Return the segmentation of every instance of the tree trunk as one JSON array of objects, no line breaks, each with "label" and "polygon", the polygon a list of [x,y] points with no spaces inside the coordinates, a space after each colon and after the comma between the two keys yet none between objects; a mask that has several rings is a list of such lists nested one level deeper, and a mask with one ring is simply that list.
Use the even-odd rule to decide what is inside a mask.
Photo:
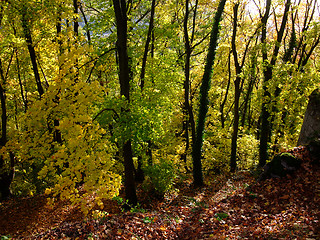
[{"label": "tree trunk", "polygon": [[235,82],[234,81],[235,89],[235,94],[234,113],[233,129],[232,138],[231,151],[230,166],[230,170],[231,172],[235,172],[237,165],[237,142],[239,127],[239,110],[240,90],[240,82],[241,78],[237,76]]},{"label": "tree trunk", "polygon": [[[79,34],[79,25],[77,17],[75,17],[74,22],[74,31],[76,38]],[[78,0],[73,0],[74,14],[77,15],[78,15],[78,8],[79,8],[78,4]]]},{"label": "tree trunk", "polygon": [[233,128],[232,139],[231,151],[230,166],[230,170],[231,172],[235,172],[237,164],[236,162],[237,148],[237,142],[239,126],[239,111],[240,89],[240,85],[241,79],[240,75],[242,70],[242,66],[240,66],[238,58],[238,56],[236,48],[236,37],[237,29],[238,13],[239,3],[236,3],[233,8],[233,14],[234,12],[233,21],[233,28],[232,41],[231,43],[232,47],[232,51],[234,59],[235,68],[236,72],[236,78],[234,82],[235,90],[234,114]]},{"label": "tree trunk", "polygon": [[40,95],[40,99],[43,94],[44,94],[44,90],[41,83],[39,71],[38,66],[36,59],[36,53],[33,44],[30,28],[30,26],[28,26],[28,20],[26,11],[27,11],[26,7],[25,6],[22,10],[22,25],[25,39],[26,39],[28,49],[31,61],[35,79],[39,95]]},{"label": "tree trunk", "polygon": [[249,79],[249,84],[245,97],[244,102],[244,106],[242,112],[241,125],[244,129],[246,122],[246,116],[248,111],[248,128],[250,128],[250,111],[249,107],[251,99],[251,95],[256,81],[256,70],[257,60],[256,53],[255,51],[251,54],[250,61],[250,76],[249,74],[250,81]]},{"label": "tree trunk", "polygon": [[[149,50],[149,46],[152,39],[152,37],[154,26],[154,20],[155,10],[156,0],[152,0],[151,7],[151,11],[150,15],[149,26],[146,40],[144,52],[142,62],[142,64],[140,76],[140,88],[142,93],[143,93],[145,84],[145,76],[147,61],[148,54]],[[145,177],[144,176],[144,172],[142,168],[143,164],[141,156],[138,156],[138,164],[135,178],[137,182],[143,182]],[[152,157],[151,140],[148,140],[147,143],[148,144],[147,149],[148,164],[152,166]]]},{"label": "tree trunk", "polygon": [[279,53],[280,46],[283,36],[287,20],[289,9],[291,4],[290,0],[286,1],[284,13],[280,29],[277,33],[277,41],[274,48],[270,63],[268,63],[267,51],[266,46],[267,22],[271,6],[271,0],[267,0],[266,6],[266,10],[265,14],[262,19],[262,28],[261,41],[263,45],[263,62],[267,65],[264,69],[263,74],[264,78],[263,79],[263,98],[264,100],[262,104],[261,117],[261,132],[259,150],[259,166],[264,166],[268,158],[268,143],[270,140],[271,134],[272,128],[271,130],[270,114],[268,108],[271,103],[271,94],[268,89],[268,81],[272,80],[273,74],[273,67],[275,66],[277,57]]},{"label": "tree trunk", "polygon": [[213,27],[211,33],[209,46],[204,73],[200,90],[200,102],[198,118],[196,136],[195,142],[193,144],[192,154],[193,162],[193,177],[195,186],[201,186],[205,183],[203,181],[202,164],[201,160],[202,156],[201,152],[202,150],[204,129],[205,125],[206,116],[208,109],[208,94],[210,87],[212,68],[214,61],[216,52],[216,48],[218,44],[219,29],[219,25],[222,15],[226,1],[227,0],[220,0],[218,8],[214,18],[214,22]]},{"label": "tree trunk", "polygon": [[[131,78],[128,53],[127,50],[127,15],[126,0],[113,0],[114,12],[115,12],[117,29],[117,48],[119,60],[119,72],[120,90],[120,94],[125,97],[128,102],[130,101],[130,84]],[[137,200],[135,183],[134,174],[134,166],[133,162],[131,140],[127,139],[123,144],[123,153],[125,173],[125,177],[124,181],[126,198],[128,201],[129,205],[134,206],[137,204]],[[122,109],[122,114],[127,114],[129,111],[129,109]]]},{"label": "tree trunk", "polygon": [[[188,30],[189,8],[189,1],[187,0],[185,2],[185,12],[183,28],[184,30],[184,43],[185,47],[184,72],[185,77],[184,84],[184,95],[183,114],[184,118],[183,119],[183,128],[184,138],[186,145],[184,153],[181,154],[181,158],[186,164],[187,160],[187,157],[190,146],[189,133],[189,126],[191,126],[191,133],[192,143],[194,143],[195,135],[195,125],[193,112],[192,107],[190,103],[190,65],[192,50],[191,46],[192,38],[190,43]],[[192,34],[195,30],[195,25],[193,25]],[[197,8],[197,2],[195,8]],[[187,165],[186,168],[187,171]],[[194,15],[195,16],[196,12]]]},{"label": "tree trunk", "polygon": [[151,41],[152,34],[154,26],[154,20],[155,8],[155,4],[156,0],[152,0],[152,1],[149,25],[146,42],[145,45],[144,53],[143,57],[141,70],[140,77],[140,85],[141,91],[143,91],[145,83],[144,81],[146,68],[147,58],[149,50],[149,46]]},{"label": "tree trunk", "polygon": [[[0,191],[1,197],[0,195],[0,200],[5,200],[10,197],[11,193],[10,188],[10,186],[13,180],[14,174],[14,165],[15,165],[13,152],[12,154],[10,151],[10,163],[9,170],[7,170],[9,166],[5,166],[5,160],[3,155],[0,155]],[[0,88],[0,92],[1,114],[1,129],[0,148],[4,147],[6,145],[7,141],[7,118],[6,97],[5,90],[3,85],[5,84],[6,80],[6,78],[3,69],[1,59],[0,60],[0,75],[1,79]]]},{"label": "tree trunk", "polygon": [[226,118],[224,114],[224,108],[227,101],[231,80],[231,52],[229,52],[228,59],[228,81],[225,95],[223,100],[221,104],[219,109],[221,114],[220,115],[221,123],[221,127],[224,128],[225,126],[225,118]]}]

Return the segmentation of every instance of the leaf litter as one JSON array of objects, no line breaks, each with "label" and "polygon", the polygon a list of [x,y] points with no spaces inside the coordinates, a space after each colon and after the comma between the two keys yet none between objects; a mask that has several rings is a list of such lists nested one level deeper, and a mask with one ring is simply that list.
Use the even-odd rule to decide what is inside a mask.
[{"label": "leaf litter", "polygon": [[[138,194],[141,204],[131,212],[122,212],[120,206],[116,200],[105,200],[103,209],[95,208],[88,216],[84,216],[78,208],[65,201],[58,201],[52,208],[46,204],[46,197],[42,195],[26,198],[15,198],[0,204],[0,236],[9,236],[15,239],[240,239],[320,239],[320,233],[320,183],[320,167],[311,163],[310,156],[305,148],[300,147],[290,151],[296,156],[303,160],[302,167],[295,174],[285,177],[256,182],[249,172],[238,172],[234,177],[226,176],[219,176],[204,187],[196,189],[192,187],[191,180],[186,180],[176,185],[176,190],[162,199],[158,199],[138,188]],[[94,216],[94,211],[100,214]]]}]

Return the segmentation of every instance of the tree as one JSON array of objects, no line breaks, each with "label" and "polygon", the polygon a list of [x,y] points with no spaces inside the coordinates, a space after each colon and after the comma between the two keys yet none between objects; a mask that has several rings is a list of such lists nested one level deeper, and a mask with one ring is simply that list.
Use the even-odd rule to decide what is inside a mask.
[{"label": "tree", "polygon": [[[33,41],[32,36],[30,23],[33,21],[28,10],[28,5],[24,5],[22,2],[22,5],[18,7],[21,13],[21,21],[24,35],[27,45],[32,65],[35,80],[40,98],[44,94],[44,90],[41,82],[39,70],[37,60],[36,52],[35,50]],[[29,6],[31,8],[34,6]]]},{"label": "tree", "polygon": [[193,157],[193,170],[194,186],[201,186],[204,184],[203,179],[202,167],[201,158],[202,156],[201,151],[203,143],[203,138],[205,123],[206,116],[208,109],[208,92],[210,88],[211,75],[213,63],[215,58],[216,48],[218,44],[219,28],[219,24],[221,19],[225,4],[226,0],[220,0],[214,19],[214,23],[211,32],[210,41],[204,73],[202,79],[202,83],[200,89],[200,101],[198,119],[197,123],[196,138],[193,144],[192,159]]},{"label": "tree", "polygon": [[264,166],[268,158],[268,143],[270,138],[270,134],[271,129],[270,124],[270,113],[268,107],[271,102],[271,94],[268,89],[267,85],[270,80],[272,80],[273,74],[273,69],[276,63],[279,52],[280,46],[284,33],[287,22],[289,9],[290,9],[291,2],[290,0],[286,0],[284,12],[281,24],[279,31],[277,29],[277,36],[276,43],[271,56],[271,60],[268,60],[268,55],[266,42],[267,32],[267,23],[271,6],[271,0],[266,0],[266,10],[264,15],[261,19],[262,29],[261,39],[262,47],[262,56],[265,66],[263,70],[263,95],[264,99],[262,104],[261,117],[261,131],[259,153],[259,165]]},{"label": "tree", "polygon": [[[7,70],[5,72],[1,57],[0,55],[0,92],[1,114],[1,129],[0,148],[1,146],[0,153],[0,200],[4,200],[8,199],[11,195],[10,186],[12,182],[14,177],[14,173],[15,159],[14,154],[10,150],[6,149],[7,141],[8,143],[7,134],[8,123],[7,108],[7,100],[6,94],[7,80],[9,69],[10,69],[14,54],[13,51],[9,57],[9,61],[7,66]],[[0,8],[0,27],[2,27],[2,21],[4,14],[4,7],[1,3]],[[5,156],[9,154],[9,159]]]},{"label": "tree", "polygon": [[[144,50],[141,69],[140,76],[140,85],[141,93],[143,94],[145,83],[145,77],[147,61],[150,45],[151,40],[154,33],[154,17],[155,13],[156,1],[152,0],[149,24]],[[138,164],[137,169],[135,173],[135,177],[136,181],[141,182],[143,182],[144,178],[144,173],[142,169],[142,165],[143,165],[142,161],[142,157],[140,154],[138,157]],[[152,166],[152,158],[151,143],[151,139],[147,140],[148,148],[147,146],[148,164]]]},{"label": "tree", "polygon": [[[121,96],[125,97],[126,101],[130,102],[130,83],[132,80],[131,78],[129,60],[127,46],[127,4],[125,0],[113,0],[113,5],[116,19],[117,35],[117,48],[119,59],[119,70],[120,92]],[[134,166],[133,161],[131,141],[130,139],[126,139],[122,147],[124,161],[125,173],[125,177],[124,181],[126,197],[130,205],[135,206],[137,203],[136,189],[135,185],[134,172]],[[130,110],[122,108],[122,115],[128,114]],[[123,124],[129,124],[128,122]]]},{"label": "tree", "polygon": [[190,145],[189,134],[189,129],[191,126],[191,135],[192,143],[194,143],[196,133],[195,132],[195,123],[192,105],[190,98],[190,94],[191,90],[190,89],[191,85],[190,74],[191,62],[190,64],[191,59],[191,55],[194,48],[193,44],[196,24],[195,22],[197,13],[198,1],[196,1],[193,12],[192,24],[191,39],[189,36],[188,23],[190,14],[189,5],[189,0],[185,0],[185,14],[183,24],[184,46],[185,46],[184,69],[184,74],[185,78],[183,86],[184,88],[184,94],[183,113],[184,117],[183,122],[183,131],[185,138],[186,145],[185,150],[181,157],[186,164],[187,160],[187,156]]},{"label": "tree", "polygon": [[242,76],[241,76],[245,62],[247,53],[248,53],[250,44],[252,39],[255,35],[256,31],[254,32],[252,36],[249,36],[242,54],[242,60],[239,58],[236,44],[237,30],[239,23],[238,15],[239,13],[239,7],[240,3],[238,2],[233,5],[233,30],[231,44],[231,49],[234,60],[235,73],[236,75],[234,82],[235,93],[234,106],[234,111],[233,128],[231,148],[230,169],[232,173],[236,170],[237,162],[236,164],[237,154],[237,143],[239,127],[240,114],[239,112],[240,108],[239,103],[240,105],[240,96],[243,89],[243,84],[244,80]]}]

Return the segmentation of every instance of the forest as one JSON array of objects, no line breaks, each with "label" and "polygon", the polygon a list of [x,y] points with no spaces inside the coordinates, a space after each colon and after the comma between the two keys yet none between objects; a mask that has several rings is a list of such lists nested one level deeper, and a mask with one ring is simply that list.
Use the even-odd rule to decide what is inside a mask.
[{"label": "forest", "polygon": [[[282,180],[298,188],[296,195],[308,198],[309,191],[300,188],[302,178],[311,189],[312,178],[317,180],[312,201],[320,203],[319,174],[312,176],[312,167],[308,165],[312,158],[297,144],[309,97],[320,85],[320,4],[315,0],[148,0],[1,0],[0,5],[0,99],[1,108],[0,169],[0,212],[12,201],[44,201],[41,210],[67,202],[70,208],[78,207],[78,214],[112,220],[102,210],[113,204],[124,212],[141,209],[147,198],[157,202],[171,198],[178,192],[210,191],[216,194],[230,184],[229,179],[235,179],[232,194],[248,195],[245,203],[256,200],[260,197],[242,186],[253,184],[265,165],[278,153],[289,152],[296,156],[302,156],[307,176]],[[217,224],[228,225],[228,216],[223,209],[214,211],[192,196],[193,207],[212,213]],[[139,236],[127,234],[124,239],[189,239],[187,235],[164,235],[163,224],[158,228],[162,235]],[[251,188],[261,192],[274,189],[288,190],[280,200],[292,200],[287,185],[278,187],[259,183]],[[160,217],[148,210],[142,218],[145,224],[154,224]],[[236,211],[241,205],[238,195],[227,203]],[[310,226],[317,225],[320,212],[318,207],[317,213],[309,218]],[[0,232],[1,239],[10,239],[4,226]],[[97,229],[97,224],[81,225],[84,229]],[[206,219],[189,220],[205,226]],[[211,240],[215,232],[210,230],[204,233]],[[320,232],[320,228],[307,232],[310,236]],[[298,238],[307,234],[300,229]],[[272,179],[269,184],[281,184]],[[266,204],[259,207],[262,213]],[[125,234],[117,230],[115,235]],[[196,235],[194,231],[189,237]]]}]

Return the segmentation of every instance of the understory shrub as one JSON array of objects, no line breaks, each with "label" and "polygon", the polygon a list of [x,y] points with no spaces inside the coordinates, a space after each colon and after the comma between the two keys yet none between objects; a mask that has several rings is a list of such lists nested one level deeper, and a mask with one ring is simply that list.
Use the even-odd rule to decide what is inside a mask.
[{"label": "understory shrub", "polygon": [[146,177],[145,182],[144,180],[143,186],[146,191],[154,191],[159,197],[163,197],[166,192],[171,189],[173,183],[176,176],[175,170],[173,164],[165,160],[160,160],[160,162],[153,165],[146,166],[144,170]]}]

